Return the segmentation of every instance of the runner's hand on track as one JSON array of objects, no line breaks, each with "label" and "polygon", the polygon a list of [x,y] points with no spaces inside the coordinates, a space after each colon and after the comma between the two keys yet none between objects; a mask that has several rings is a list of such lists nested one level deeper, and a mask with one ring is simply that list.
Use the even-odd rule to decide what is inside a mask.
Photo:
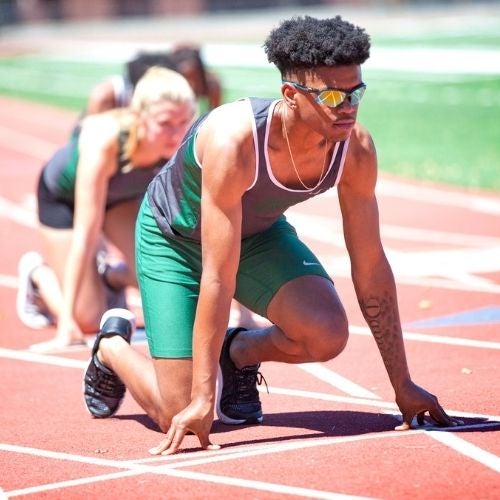
[{"label": "runner's hand on track", "polygon": [[72,317],[67,318],[61,317],[58,322],[56,338],[59,344],[64,345],[71,345],[79,341],[83,341],[84,336],[76,320]]},{"label": "runner's hand on track", "polygon": [[220,449],[220,445],[215,445],[210,442],[209,434],[213,420],[213,406],[209,401],[201,400],[194,400],[186,408],[173,417],[170,427],[167,432],[165,437],[158,446],[150,449],[149,452],[155,455],[169,455],[175,453],[179,448],[186,434],[190,431],[197,436],[203,449],[215,450]]},{"label": "runner's hand on track", "polygon": [[414,417],[417,416],[417,421],[419,425],[423,425],[425,413],[429,413],[430,417],[439,425],[445,427],[456,426],[464,423],[461,420],[448,416],[439,403],[437,397],[410,381],[405,386],[399,389],[396,394],[396,402],[403,416],[403,423],[395,428],[397,430],[406,430],[411,429],[411,424]]}]

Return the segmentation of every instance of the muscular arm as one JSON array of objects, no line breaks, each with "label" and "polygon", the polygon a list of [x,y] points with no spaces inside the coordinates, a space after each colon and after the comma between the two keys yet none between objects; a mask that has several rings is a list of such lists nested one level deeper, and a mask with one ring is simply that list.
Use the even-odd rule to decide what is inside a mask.
[{"label": "muscular arm", "polygon": [[394,277],[384,252],[380,238],[378,208],[375,193],[377,166],[375,149],[370,136],[365,130],[358,126],[353,131],[350,150],[343,177],[339,187],[339,196],[343,219],[345,239],[351,261],[351,272],[358,300],[363,314],[375,339],[396,396],[396,400],[403,417],[403,423],[395,429],[402,430],[409,429],[415,415],[421,425],[424,421],[424,415],[427,411],[438,424],[448,426],[458,425],[461,421],[449,417],[440,405],[436,397],[417,385],[411,380],[407,363],[399,313]]},{"label": "muscular arm", "polygon": [[209,433],[213,418],[216,379],[220,352],[229,317],[231,301],[235,290],[241,243],[242,196],[252,181],[255,170],[255,157],[253,149],[253,137],[249,116],[248,104],[240,102],[223,106],[212,113],[203,125],[198,135],[196,149],[197,155],[202,165],[202,258],[203,269],[193,334],[193,375],[190,405],[174,417],[165,439],[154,453],[173,453],[178,449],[188,429],[196,433],[203,448],[210,448]]},{"label": "muscular arm", "polygon": [[359,304],[364,317],[376,341],[392,385],[396,389],[410,379],[409,375],[402,335],[394,278],[382,246],[379,229],[379,219],[375,188],[377,174],[376,153],[371,139],[365,131],[357,129],[353,132],[349,154],[343,178],[339,188],[339,194],[343,219],[345,239],[351,261],[352,276]]},{"label": "muscular arm", "polygon": [[254,162],[252,135],[247,133],[250,128],[250,122],[242,116],[243,125],[234,131],[226,124],[225,111],[214,113],[215,119],[207,124],[206,128],[199,133],[199,142],[200,160],[203,166],[202,187],[202,245],[203,271],[201,279],[200,293],[193,334],[193,380],[192,395],[213,398],[219,355],[225,331],[228,323],[230,308],[236,285],[236,275],[239,263],[241,239],[241,220],[242,216],[241,199],[245,190],[251,182],[246,164]]}]

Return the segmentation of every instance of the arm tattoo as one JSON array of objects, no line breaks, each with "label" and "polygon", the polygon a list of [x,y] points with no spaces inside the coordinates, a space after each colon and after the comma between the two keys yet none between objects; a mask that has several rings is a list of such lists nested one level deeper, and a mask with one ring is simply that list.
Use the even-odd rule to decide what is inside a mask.
[{"label": "arm tattoo", "polygon": [[390,376],[396,368],[406,363],[404,352],[402,348],[400,321],[396,302],[393,294],[386,292],[381,296],[369,296],[364,298],[360,298],[359,304],[364,317],[375,339],[387,370]]}]

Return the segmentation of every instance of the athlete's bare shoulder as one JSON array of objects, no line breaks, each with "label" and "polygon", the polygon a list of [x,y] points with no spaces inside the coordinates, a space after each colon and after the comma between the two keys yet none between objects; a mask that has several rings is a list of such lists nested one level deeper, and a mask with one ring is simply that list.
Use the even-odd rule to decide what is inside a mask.
[{"label": "athlete's bare shoulder", "polygon": [[244,150],[250,147],[253,149],[253,132],[252,125],[251,108],[247,100],[240,100],[234,102],[222,105],[211,112],[200,128],[197,140],[197,152],[201,160],[207,151],[212,151],[217,150],[221,157],[228,155],[235,154],[241,155]]},{"label": "athlete's bare shoulder", "polygon": [[243,99],[229,103],[224,104],[213,110],[208,116],[200,130],[200,134],[215,135],[221,138],[225,137],[232,141],[239,140],[252,133],[251,114],[251,109],[248,100]]},{"label": "athlete's bare shoulder", "polygon": [[357,121],[350,135],[349,146],[347,154],[343,173],[340,184],[344,186],[349,186],[357,190],[366,191],[364,190],[373,191],[376,182],[377,174],[377,159],[375,146],[371,135],[366,127],[365,127]]},{"label": "athlete's bare shoulder", "polygon": [[196,153],[204,169],[217,169],[219,175],[224,175],[231,178],[233,183],[240,181],[243,188],[248,187],[254,179],[255,171],[255,150],[253,132],[251,107],[248,100],[240,100],[220,106],[211,112],[200,127],[196,141]]},{"label": "athlete's bare shoulder", "polygon": [[370,133],[366,127],[357,121],[351,133],[350,139],[349,152],[360,160],[364,157],[371,157],[375,153],[375,149],[372,137]]},{"label": "athlete's bare shoulder", "polygon": [[112,110],[109,111],[85,117],[81,125],[80,144],[90,144],[96,147],[103,147],[115,143],[119,133],[121,120],[119,116],[124,111],[120,110]]}]

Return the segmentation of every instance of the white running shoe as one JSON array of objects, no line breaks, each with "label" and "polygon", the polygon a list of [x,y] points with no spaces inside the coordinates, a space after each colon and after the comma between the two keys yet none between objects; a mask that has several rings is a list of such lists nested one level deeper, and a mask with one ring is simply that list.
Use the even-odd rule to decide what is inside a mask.
[{"label": "white running shoe", "polygon": [[37,302],[37,292],[31,278],[32,274],[35,269],[43,264],[42,256],[38,252],[31,251],[24,254],[21,258],[18,264],[18,289],[16,301],[16,307],[18,316],[22,323],[31,328],[36,329],[42,329],[52,324],[51,317],[40,308]]}]

